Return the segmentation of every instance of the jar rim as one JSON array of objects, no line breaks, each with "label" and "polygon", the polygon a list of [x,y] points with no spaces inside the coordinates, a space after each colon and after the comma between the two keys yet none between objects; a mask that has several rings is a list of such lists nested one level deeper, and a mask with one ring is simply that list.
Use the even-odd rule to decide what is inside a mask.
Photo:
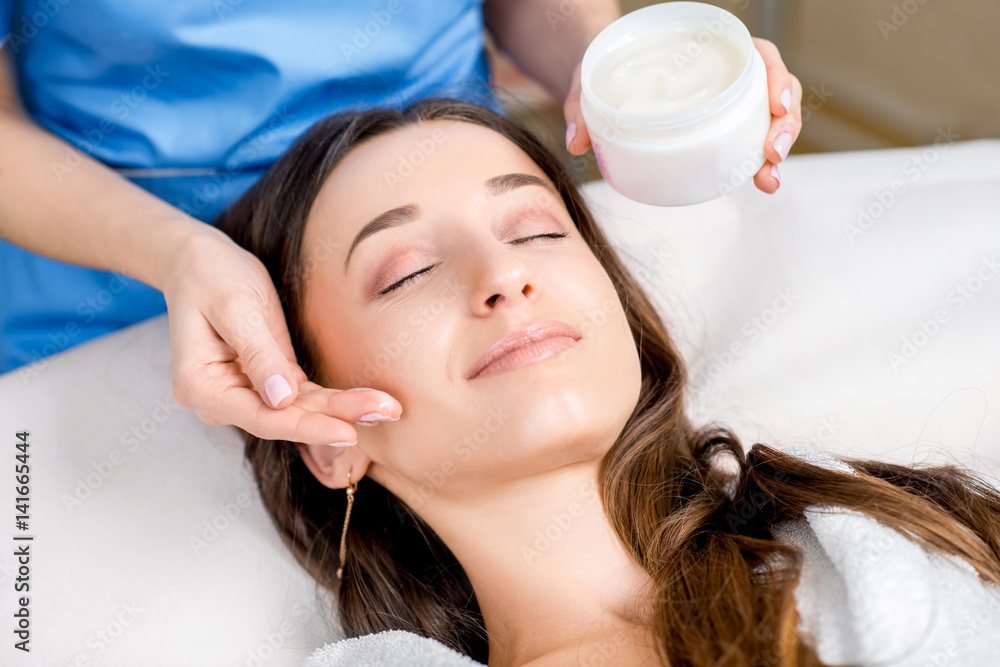
[{"label": "jar rim", "polygon": [[[753,56],[754,45],[749,31],[739,18],[723,8],[699,2],[674,1],[651,5],[626,14],[604,28],[588,46],[581,64],[581,95],[588,97],[588,102],[600,115],[613,120],[621,126],[649,129],[662,129],[686,126],[721,112],[738,99],[750,85],[751,73],[756,60]],[[724,28],[717,37],[728,31],[735,39],[734,43],[744,56],[744,67],[734,81],[717,95],[692,107],[678,111],[658,114],[647,114],[622,111],[605,102],[593,92],[590,82],[594,69],[600,60],[626,44],[634,42],[637,37],[651,33],[666,27],[675,28],[679,19],[683,26],[702,26],[713,19],[719,20]],[[706,26],[705,31],[712,32]]]}]

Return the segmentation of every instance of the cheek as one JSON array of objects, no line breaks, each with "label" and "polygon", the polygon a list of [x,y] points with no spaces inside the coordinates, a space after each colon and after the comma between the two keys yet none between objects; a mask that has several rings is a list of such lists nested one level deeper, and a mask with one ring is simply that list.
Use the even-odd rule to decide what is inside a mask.
[{"label": "cheek", "polygon": [[624,315],[620,300],[610,278],[596,258],[592,254],[588,254],[575,259],[573,264],[562,275],[567,277],[569,281],[565,286],[564,291],[575,303],[582,316],[581,324],[586,330],[580,332],[585,336],[597,333],[606,338],[608,332],[604,331],[609,323],[621,325]]},{"label": "cheek", "polygon": [[357,342],[339,351],[340,366],[346,373],[346,379],[351,387],[369,387],[386,391],[402,402],[404,397],[396,395],[399,386],[398,379],[405,376],[422,343],[405,322],[382,317],[379,321],[361,322],[353,332],[353,340]]},{"label": "cheek", "polygon": [[631,329],[621,300],[610,278],[595,257],[590,256],[591,265],[585,274],[588,279],[582,286],[587,295],[582,310],[584,317],[581,324],[581,334],[593,338],[599,351],[594,357],[595,371],[610,384],[615,386],[617,395],[637,398],[641,379],[641,365],[635,338]]}]

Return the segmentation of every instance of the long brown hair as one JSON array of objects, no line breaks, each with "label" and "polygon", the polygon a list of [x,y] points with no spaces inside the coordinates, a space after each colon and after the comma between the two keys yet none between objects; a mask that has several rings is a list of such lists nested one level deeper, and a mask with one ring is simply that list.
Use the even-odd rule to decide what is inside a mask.
[{"label": "long brown hair", "polygon": [[[403,109],[378,109],[339,113],[317,123],[296,142],[247,193],[219,217],[216,225],[264,262],[281,297],[299,363],[310,378],[317,378],[315,347],[301,323],[303,264],[301,242],[307,216],[322,184],[345,154],[370,138],[422,121],[445,120],[472,123],[499,132],[532,158],[556,186],[576,226],[612,280],[625,311],[641,360],[641,396],[621,434],[601,462],[600,481],[604,509],[621,540],[658,585],[653,627],[663,659],[673,666],[823,665],[813,647],[799,635],[794,594],[802,559],[796,547],[777,541],[771,530],[780,522],[801,517],[806,506],[828,505],[862,512],[929,549],[965,558],[986,582],[1000,585],[1000,493],[972,471],[950,465],[922,467],[841,458],[854,472],[832,470],[758,443],[747,451],[725,426],[694,426],[684,414],[686,367],[653,305],[594,222],[567,170],[537,139],[509,119],[477,106],[449,99],[427,99]],[[470,583],[454,556],[426,523],[400,499],[367,477],[361,480],[347,535],[348,554],[342,583],[335,576],[347,495],[319,484],[288,442],[265,441],[248,434],[245,451],[273,522],[295,556],[319,583],[336,595],[340,621],[348,637],[397,628],[433,638],[486,664],[489,643]]]}]

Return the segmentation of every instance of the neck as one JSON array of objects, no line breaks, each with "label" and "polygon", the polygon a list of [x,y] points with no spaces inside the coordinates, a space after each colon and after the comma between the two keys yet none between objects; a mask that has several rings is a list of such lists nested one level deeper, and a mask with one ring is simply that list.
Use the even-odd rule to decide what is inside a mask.
[{"label": "neck", "polygon": [[650,621],[646,612],[653,581],[622,544],[605,514],[598,485],[598,461],[587,461],[508,482],[502,489],[490,489],[473,498],[442,499],[422,509],[421,514],[455,554],[474,587],[490,640],[490,667],[537,664],[562,651],[573,651],[573,664],[578,664],[582,648],[609,656],[635,655],[636,643],[648,638]]}]

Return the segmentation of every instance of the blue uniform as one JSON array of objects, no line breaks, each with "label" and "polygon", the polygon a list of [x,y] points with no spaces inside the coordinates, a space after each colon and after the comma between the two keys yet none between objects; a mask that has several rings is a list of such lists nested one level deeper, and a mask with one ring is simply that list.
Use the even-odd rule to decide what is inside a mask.
[{"label": "blue uniform", "polygon": [[[283,0],[215,0],[136,3],[130,0],[0,0],[0,39],[14,55],[22,100],[30,115],[44,128],[176,207],[207,223],[246,190],[299,135],[317,120],[337,110],[385,104],[399,105],[430,94],[458,97],[501,110],[487,84],[489,76],[484,55],[481,0]],[[0,373],[166,311],[161,292],[133,278],[54,261],[0,240]],[[57,180],[72,178],[76,149],[51,166]]]}]

